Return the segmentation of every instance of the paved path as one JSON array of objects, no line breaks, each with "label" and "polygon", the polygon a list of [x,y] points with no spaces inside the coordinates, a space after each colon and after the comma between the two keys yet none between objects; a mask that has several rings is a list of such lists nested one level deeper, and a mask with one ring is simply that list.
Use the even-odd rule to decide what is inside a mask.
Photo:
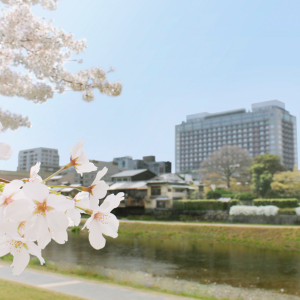
[{"label": "paved path", "polygon": [[9,280],[37,287],[60,292],[71,295],[81,297],[85,299],[106,300],[142,300],[186,300],[191,298],[182,297],[159,293],[153,292],[149,292],[128,287],[120,286],[115,284],[103,283],[90,280],[87,280],[77,277],[66,276],[54,273],[38,271],[30,269],[26,269],[20,276],[13,276],[10,267],[5,264],[0,264],[0,279]]},{"label": "paved path", "polygon": [[217,223],[187,222],[167,221],[150,221],[130,220],[120,220],[120,223],[145,223],[150,224],[171,225],[181,225],[186,226],[184,225],[202,226],[223,227],[230,227],[251,228],[287,228],[300,229],[300,225],[274,225],[254,224],[240,224],[242,223],[237,224]]}]

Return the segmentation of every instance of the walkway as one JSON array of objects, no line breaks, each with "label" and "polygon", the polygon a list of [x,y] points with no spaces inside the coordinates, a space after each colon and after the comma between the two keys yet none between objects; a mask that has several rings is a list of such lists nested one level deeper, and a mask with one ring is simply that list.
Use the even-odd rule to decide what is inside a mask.
[{"label": "walkway", "polygon": [[190,225],[195,226],[202,226],[223,227],[230,227],[251,228],[279,228],[300,229],[300,225],[281,225],[255,224],[229,223],[215,223],[195,222],[188,222],[168,221],[152,221],[132,220],[122,220],[121,218],[120,223],[140,223],[165,225],[175,225],[186,226]]},{"label": "walkway", "polygon": [[159,293],[145,291],[128,287],[120,286],[115,284],[103,283],[91,280],[87,280],[77,277],[66,276],[54,273],[39,271],[30,269],[26,269],[20,276],[14,276],[9,266],[1,263],[0,266],[0,279],[8,280],[46,289],[80,297],[85,299],[106,300],[142,300],[186,300],[191,298],[182,297]]}]

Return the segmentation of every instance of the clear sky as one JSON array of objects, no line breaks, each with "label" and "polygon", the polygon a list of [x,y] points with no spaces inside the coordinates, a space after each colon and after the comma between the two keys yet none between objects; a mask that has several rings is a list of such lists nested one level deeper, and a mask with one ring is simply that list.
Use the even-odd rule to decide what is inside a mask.
[{"label": "clear sky", "polygon": [[83,67],[101,66],[107,70],[111,65],[116,69],[109,79],[121,80],[124,86],[122,96],[111,98],[97,93],[93,103],[82,102],[80,93],[68,92],[62,95],[57,95],[45,104],[37,105],[23,99],[0,97],[0,107],[29,116],[33,125],[31,129],[22,128],[16,131],[8,131],[0,135],[0,141],[10,144],[14,152],[10,160],[0,162],[0,169],[16,170],[19,150],[37,147],[59,148],[60,164],[68,163],[70,145],[84,139],[86,152],[91,159],[110,161],[115,157],[128,155],[138,158],[147,155],[155,155],[158,160],[168,160],[174,162],[174,149],[175,125],[181,123],[188,114],[203,112],[216,112],[240,108],[250,109],[252,103],[274,99],[285,102],[287,111],[298,117],[298,141],[300,141],[300,20],[300,1],[252,0],[187,0],[153,0],[149,1],[135,0],[61,0],[55,12],[40,11],[54,19],[54,24],[74,34],[77,39],[87,38],[88,49],[79,57],[84,59]]}]

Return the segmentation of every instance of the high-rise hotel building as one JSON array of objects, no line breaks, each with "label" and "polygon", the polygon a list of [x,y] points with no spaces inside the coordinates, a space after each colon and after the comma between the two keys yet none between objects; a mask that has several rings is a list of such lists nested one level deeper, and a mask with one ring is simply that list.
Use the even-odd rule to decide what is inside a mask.
[{"label": "high-rise hotel building", "polygon": [[242,148],[247,149],[252,157],[267,153],[279,155],[284,166],[289,169],[293,169],[297,164],[297,144],[296,117],[292,116],[285,108],[285,104],[277,100],[263,102],[252,105],[252,111],[248,111],[241,109],[212,114],[210,113],[203,113],[188,115],[186,121],[176,126],[175,131],[175,164],[176,172],[189,172],[199,169],[201,163],[206,159],[208,155],[225,145],[236,145]]}]

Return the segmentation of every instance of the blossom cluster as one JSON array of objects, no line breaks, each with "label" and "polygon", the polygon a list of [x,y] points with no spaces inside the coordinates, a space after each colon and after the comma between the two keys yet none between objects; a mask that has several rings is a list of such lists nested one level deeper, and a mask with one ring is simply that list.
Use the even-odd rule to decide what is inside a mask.
[{"label": "blossom cluster", "polygon": [[[11,266],[14,274],[20,274],[28,265],[31,255],[36,256],[43,265],[42,251],[52,240],[63,245],[68,239],[68,228],[80,225],[82,213],[90,215],[83,227],[88,229],[90,243],[93,248],[100,249],[104,247],[106,241],[102,234],[116,238],[118,235],[119,220],[110,212],[117,207],[124,198],[124,193],[112,194],[107,196],[108,186],[102,179],[107,171],[107,167],[99,171],[90,187],[76,187],[79,191],[74,198],[65,196],[54,191],[47,183],[53,176],[66,169],[72,167],[80,174],[97,170],[96,166],[90,162],[87,156],[83,151],[83,142],[79,141],[71,150],[69,163],[44,180],[39,176],[40,162],[31,168],[29,177],[21,180],[3,181],[0,194],[0,257],[9,253],[13,255],[13,262]],[[0,143],[0,156],[5,151]],[[100,199],[104,199],[99,206]]]},{"label": "blossom cluster", "polygon": [[[48,9],[55,9],[57,0],[0,0],[6,7],[1,16],[0,23],[0,34],[1,38],[0,49],[0,94],[7,96],[18,96],[37,103],[42,103],[53,97],[55,93],[63,93],[70,90],[81,92],[83,100],[91,102],[94,98],[94,90],[96,89],[102,93],[111,96],[117,96],[121,93],[122,87],[121,82],[109,82],[106,77],[107,73],[102,69],[98,67],[79,71],[74,73],[65,68],[67,62],[74,61],[81,62],[78,60],[74,59],[73,55],[79,54],[86,48],[86,44],[84,40],[75,40],[72,34],[59,29],[43,19],[36,16],[32,13],[32,5],[39,4]],[[15,122],[14,127],[23,126],[28,123]]]},{"label": "blossom cluster", "polygon": [[270,205],[266,206],[250,206],[238,205],[236,206],[232,206],[230,209],[229,214],[233,216],[238,216],[242,215],[251,216],[257,216],[261,215],[266,216],[273,216],[277,215],[279,209],[278,208],[278,207]]}]

